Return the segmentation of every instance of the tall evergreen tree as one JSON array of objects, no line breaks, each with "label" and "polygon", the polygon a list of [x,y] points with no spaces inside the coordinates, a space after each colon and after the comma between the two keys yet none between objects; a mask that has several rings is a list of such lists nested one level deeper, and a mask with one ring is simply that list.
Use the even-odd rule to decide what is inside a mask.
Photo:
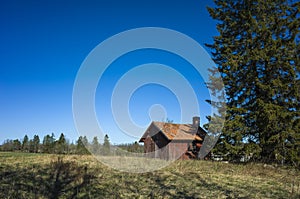
[{"label": "tall evergreen tree", "polygon": [[98,140],[98,138],[99,137],[95,136],[92,141],[91,148],[91,152],[94,154],[98,154],[100,150],[100,144]]},{"label": "tall evergreen tree", "polygon": [[53,132],[51,136],[48,134],[44,137],[42,145],[43,151],[45,153],[53,153],[54,151],[55,140],[54,135]]},{"label": "tall evergreen tree", "polygon": [[44,136],[44,137],[42,145],[43,153],[50,153],[50,135],[48,135]]},{"label": "tall evergreen tree", "polygon": [[33,147],[33,151],[34,153],[38,153],[39,152],[40,140],[39,136],[38,135],[34,135],[33,142],[32,140]]},{"label": "tall evergreen tree", "polygon": [[55,149],[56,153],[61,154],[66,153],[67,149],[67,143],[65,137],[63,133],[62,132],[58,140],[55,145]]},{"label": "tall evergreen tree", "polygon": [[29,139],[27,135],[25,135],[22,142],[22,148],[21,146],[22,150],[22,151],[27,152],[28,152],[29,148]]},{"label": "tall evergreen tree", "polygon": [[17,139],[13,140],[13,145],[14,151],[18,151],[21,150],[21,146],[22,146],[21,142]]},{"label": "tall evergreen tree", "polygon": [[110,143],[108,135],[106,134],[104,137],[103,150],[102,148],[103,152],[102,154],[105,155],[109,155],[110,153]]},{"label": "tall evergreen tree", "polygon": [[[212,18],[218,20],[217,29],[220,35],[214,37],[214,44],[206,45],[212,49],[213,59],[217,65],[216,69],[210,71],[212,76],[208,86],[214,92],[221,89],[213,83],[213,76],[217,70],[221,73],[225,87],[227,111],[226,121],[218,147],[224,152],[228,152],[235,158],[241,155],[252,155],[262,161],[271,162],[287,162],[299,166],[300,160],[300,131],[299,127],[300,119],[300,84],[299,79],[300,69],[299,56],[300,52],[299,43],[299,29],[300,25],[299,14],[299,2],[295,3],[284,0],[251,0],[231,1],[215,0],[216,8],[207,8]],[[213,102],[209,101],[212,106],[216,106]]]},{"label": "tall evergreen tree", "polygon": [[87,148],[88,146],[88,140],[86,136],[80,136],[77,141],[76,152],[78,154],[89,154],[89,152]]},{"label": "tall evergreen tree", "polygon": [[30,138],[29,143],[29,153],[34,153],[35,151],[35,146],[32,138],[31,140]]}]

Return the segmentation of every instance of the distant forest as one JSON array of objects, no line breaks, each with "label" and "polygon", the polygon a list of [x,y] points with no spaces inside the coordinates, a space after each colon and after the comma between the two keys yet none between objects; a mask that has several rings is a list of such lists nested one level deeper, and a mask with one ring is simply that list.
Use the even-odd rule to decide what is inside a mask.
[{"label": "distant forest", "polygon": [[[9,139],[4,141],[2,145],[0,145],[0,151],[15,152],[41,153],[56,154],[76,154],[80,155],[89,154],[94,153],[92,154],[111,155],[111,148],[110,150],[111,144],[108,135],[105,135],[103,144],[99,143],[98,137],[94,137],[90,142],[86,136],[81,136],[77,139],[76,143],[70,143],[63,133],[61,133],[59,138],[55,140],[55,136],[53,133],[50,135],[45,135],[42,141],[38,135],[34,135],[31,140],[26,134],[22,140],[16,139],[13,140]],[[139,145],[137,141],[133,143],[130,143],[114,145],[114,149],[137,153],[143,153],[143,146]]]}]

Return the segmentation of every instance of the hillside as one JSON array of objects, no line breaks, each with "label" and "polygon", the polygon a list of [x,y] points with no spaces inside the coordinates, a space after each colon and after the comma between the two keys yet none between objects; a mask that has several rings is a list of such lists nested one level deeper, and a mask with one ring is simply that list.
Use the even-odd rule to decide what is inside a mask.
[{"label": "hillside", "polygon": [[109,168],[96,161],[92,156],[77,156],[79,155],[65,156],[38,154],[10,153],[0,153],[0,198],[300,198],[300,176],[299,171],[292,169],[276,167],[258,164],[238,165],[218,162],[202,161],[177,161],[162,170],[150,173],[135,174],[116,171]]}]

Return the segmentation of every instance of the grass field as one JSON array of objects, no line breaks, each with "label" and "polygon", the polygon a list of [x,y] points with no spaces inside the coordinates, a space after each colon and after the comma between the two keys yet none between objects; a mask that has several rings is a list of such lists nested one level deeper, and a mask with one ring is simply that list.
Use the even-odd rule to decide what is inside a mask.
[{"label": "grass field", "polygon": [[289,168],[276,167],[257,164],[240,165],[206,161],[176,161],[164,169],[153,172],[138,174],[117,171],[107,167],[97,161],[91,156],[65,156],[38,154],[10,153],[0,153],[0,198],[250,198],[300,198],[300,176],[299,171]]}]

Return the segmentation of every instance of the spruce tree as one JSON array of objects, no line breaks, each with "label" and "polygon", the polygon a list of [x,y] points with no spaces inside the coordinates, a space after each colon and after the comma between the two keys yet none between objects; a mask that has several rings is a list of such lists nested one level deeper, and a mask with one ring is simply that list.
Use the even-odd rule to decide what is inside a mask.
[{"label": "spruce tree", "polygon": [[57,142],[56,143],[55,149],[56,147],[56,153],[61,154],[66,153],[67,151],[67,143],[65,137],[63,133],[62,132]]},{"label": "spruce tree", "polygon": [[42,145],[43,151],[45,153],[54,153],[55,137],[53,132],[51,136],[48,134],[44,137]]},{"label": "spruce tree", "polygon": [[27,152],[28,152],[29,148],[29,139],[27,135],[25,135],[22,142],[22,151]]},{"label": "spruce tree", "polygon": [[40,140],[39,136],[38,135],[34,135],[34,137],[32,141],[33,147],[33,151],[34,153],[38,153],[39,152]]},{"label": "spruce tree", "polygon": [[77,143],[76,149],[76,153],[79,154],[83,155],[84,154],[90,154],[90,152],[88,150],[88,146],[89,148],[88,143],[89,145],[88,140],[86,136],[81,137],[83,136],[80,136],[77,141],[76,143]]},{"label": "spruce tree", "polygon": [[100,144],[98,140],[98,138],[99,137],[95,136],[92,141],[91,150],[92,153],[98,155],[98,154],[100,150]]},{"label": "spruce tree", "polygon": [[[300,25],[299,16],[299,3],[282,0],[255,0],[227,1],[215,0],[216,8],[207,8],[213,19],[218,20],[217,29],[220,35],[214,37],[214,43],[206,45],[212,49],[213,59],[217,65],[217,69],[211,70],[211,81],[207,83],[209,88],[216,93],[220,88],[214,85],[213,81],[216,70],[220,72],[225,86],[227,111],[226,120],[218,146],[224,152],[230,153],[232,158],[236,158],[242,155],[251,155],[264,162],[274,162],[289,163],[299,166],[300,158],[300,142],[299,131],[300,115],[299,110],[300,92],[299,76],[300,72],[299,65],[299,29]],[[215,106],[213,102],[209,100],[210,105]]]},{"label": "spruce tree", "polygon": [[104,136],[103,151],[103,155],[109,155],[110,153],[110,143],[108,135],[107,134]]}]

